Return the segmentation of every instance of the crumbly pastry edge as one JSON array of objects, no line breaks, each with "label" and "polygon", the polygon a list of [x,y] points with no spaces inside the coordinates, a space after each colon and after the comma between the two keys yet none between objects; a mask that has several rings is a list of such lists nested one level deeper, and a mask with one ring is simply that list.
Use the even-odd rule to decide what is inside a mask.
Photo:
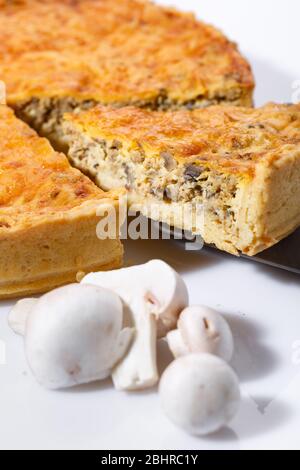
[{"label": "crumbly pastry edge", "polygon": [[0,298],[3,299],[42,293],[58,286],[76,281],[77,273],[82,272],[86,273],[99,270],[109,270],[121,267],[123,260],[123,247],[117,234],[116,239],[108,239],[102,240],[97,238],[97,224],[102,218],[96,214],[99,207],[113,204],[117,211],[117,200],[105,199],[90,201],[70,210],[49,216],[34,217],[32,221],[17,225],[12,229],[0,228],[0,244],[2,248],[0,255],[1,267]]},{"label": "crumbly pastry edge", "polygon": [[[220,223],[213,214],[210,203],[204,214],[204,218],[201,222],[201,227],[195,225],[192,217],[187,228],[182,222],[182,204],[171,202],[165,203],[147,192],[143,195],[129,189],[128,194],[129,204],[139,205],[143,214],[147,216],[151,213],[152,218],[176,227],[191,230],[195,233],[201,234],[207,244],[213,244],[222,250],[238,255],[242,253],[252,256],[272,246],[291,233],[300,225],[300,152],[287,146],[282,147],[281,153],[275,158],[271,154],[255,165],[253,174],[235,174],[237,190],[234,198],[228,201],[228,205],[234,214],[234,221],[229,224],[225,217]],[[72,154],[72,144],[69,140],[70,150],[70,158],[73,164],[92,177],[99,186],[106,190],[124,186],[124,179],[120,178],[116,168],[112,171],[109,162],[100,165],[99,170],[95,171],[95,161],[101,164],[101,151],[97,158],[94,147],[90,156],[88,151],[86,162],[76,158],[76,150],[79,142],[75,146],[75,154]],[[86,148],[86,135],[75,126],[75,140],[82,139],[82,149]],[[67,122],[65,129],[71,129],[71,140],[74,140],[74,126]],[[151,208],[153,204],[157,205],[157,215],[153,215]],[[122,162],[118,168],[122,171]]]},{"label": "crumbly pastry edge", "polygon": [[[75,270],[64,274],[57,273],[50,276],[47,276],[41,279],[29,282],[20,282],[11,284],[4,286],[0,286],[0,299],[2,300],[20,298],[33,295],[42,294],[50,291],[51,290],[64,285],[77,282],[77,276],[79,272],[83,272],[76,269]],[[119,255],[115,260],[110,263],[104,265],[100,263],[84,267],[84,272],[86,274],[92,272],[113,270],[122,267],[123,261],[123,255]]]}]

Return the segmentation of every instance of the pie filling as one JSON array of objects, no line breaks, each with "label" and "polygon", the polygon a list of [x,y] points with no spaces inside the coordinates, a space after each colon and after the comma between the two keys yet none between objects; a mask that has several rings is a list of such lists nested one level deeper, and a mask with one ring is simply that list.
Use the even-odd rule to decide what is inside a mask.
[{"label": "pie filling", "polygon": [[[15,104],[14,108],[18,117],[23,120],[32,127],[41,135],[47,137],[51,142],[53,146],[59,150],[66,150],[66,141],[62,127],[63,115],[71,112],[78,113],[92,108],[98,104],[94,99],[80,101],[73,98],[40,98],[34,97],[27,101]],[[138,101],[131,103],[113,103],[116,108],[129,105],[133,105],[140,108],[158,111],[162,111],[184,109],[193,110],[191,109],[204,108],[212,105],[221,104],[226,104],[242,106],[249,106],[253,103],[250,95],[240,89],[234,89],[224,93],[220,93],[211,98],[200,96],[192,100],[185,102],[180,102],[169,99],[165,93],[161,93],[155,100],[149,101]]]}]

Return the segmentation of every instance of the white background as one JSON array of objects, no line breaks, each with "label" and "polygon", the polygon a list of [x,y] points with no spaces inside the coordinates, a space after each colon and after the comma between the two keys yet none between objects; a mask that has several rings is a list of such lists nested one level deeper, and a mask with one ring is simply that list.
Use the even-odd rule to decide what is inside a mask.
[{"label": "white background", "polygon": [[[169,423],[160,410],[157,392],[153,390],[138,394],[116,393],[108,381],[61,392],[44,391],[33,379],[24,360],[22,339],[13,335],[7,327],[6,318],[11,302],[0,302],[0,336],[6,351],[6,364],[0,366],[0,448],[27,448],[162,449],[266,449],[300,448],[300,369],[297,343],[300,339],[300,280],[298,276],[212,251],[197,253],[185,252],[181,244],[160,241],[126,242],[126,255],[129,262],[143,262],[155,257],[165,259],[179,271],[187,282],[192,303],[204,303],[225,313],[235,334],[236,352],[233,364],[241,379],[243,398],[240,412],[229,427],[212,436],[203,439],[188,436]],[[231,38],[236,41],[252,63],[257,80],[256,103],[261,104],[267,100],[292,101],[292,82],[300,78],[299,50],[300,38],[300,0],[213,0],[191,1],[193,0],[161,2],[197,12],[198,16],[218,26]],[[162,344],[159,351],[160,367],[162,370],[170,359]],[[0,363],[2,349],[0,344]]]}]

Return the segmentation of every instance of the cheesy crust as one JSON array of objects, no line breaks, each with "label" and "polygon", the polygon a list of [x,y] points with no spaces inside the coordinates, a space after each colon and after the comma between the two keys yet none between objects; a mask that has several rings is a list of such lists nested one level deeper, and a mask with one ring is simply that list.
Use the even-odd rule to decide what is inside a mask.
[{"label": "cheesy crust", "polygon": [[122,247],[119,240],[98,240],[96,233],[96,227],[101,218],[97,216],[97,209],[104,204],[111,204],[117,207],[118,193],[105,194],[76,169],[71,168],[66,157],[54,151],[47,140],[40,137],[25,124],[17,119],[12,110],[1,104],[0,109],[0,298],[10,297],[41,292],[68,282],[74,282],[78,271],[88,272],[97,269],[108,269],[121,266],[122,258]]},{"label": "cheesy crust", "polygon": [[0,78],[7,83],[8,104],[16,105],[34,98],[73,98],[79,102],[91,100],[105,104],[135,104],[156,106],[165,102],[166,107],[179,105],[193,106],[209,104],[213,102],[228,101],[246,105],[251,105],[254,82],[249,64],[239,53],[237,46],[216,29],[199,21],[191,14],[180,13],[172,8],[163,8],[145,0],[34,0],[10,1],[0,0]]},{"label": "cheesy crust", "polygon": [[186,228],[201,234],[205,241],[235,254],[242,252],[251,256],[274,244],[300,225],[300,105],[277,105],[271,103],[259,109],[216,106],[191,111],[153,112],[132,107],[117,109],[99,106],[78,115],[70,114],[65,115],[65,133],[69,141],[69,156],[74,165],[93,177],[102,188],[109,189],[122,186],[127,188],[130,202],[142,204],[142,213],[148,214],[148,208],[156,203],[160,205],[156,219],[169,223],[172,210],[173,224],[182,228],[183,224],[179,211],[184,204],[195,203],[204,207],[204,226],[196,225],[191,218]]}]

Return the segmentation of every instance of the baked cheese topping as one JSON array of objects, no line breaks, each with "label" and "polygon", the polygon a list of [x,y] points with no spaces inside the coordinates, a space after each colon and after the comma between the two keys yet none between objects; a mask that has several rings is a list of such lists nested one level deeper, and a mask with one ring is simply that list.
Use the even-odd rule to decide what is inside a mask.
[{"label": "baked cheese topping", "polygon": [[94,185],[90,180],[77,170],[72,168],[63,154],[55,152],[46,139],[41,138],[25,124],[16,118],[12,110],[2,105],[0,109],[0,140],[1,144],[0,161],[0,230],[9,229],[17,224],[30,224],[33,217],[48,216],[53,214],[66,212],[85,203],[95,202],[109,196]]},{"label": "baked cheese topping", "polygon": [[231,173],[244,173],[250,175],[254,173],[256,163],[263,161],[270,164],[282,156],[296,151],[300,152],[300,105],[279,105],[270,103],[263,107],[258,109],[235,107],[212,106],[208,108],[189,111],[182,110],[171,112],[153,112],[133,107],[128,107],[117,109],[99,106],[91,110],[78,114],[66,114],[65,119],[85,134],[92,138],[101,138],[109,141],[119,140],[126,149],[131,152],[135,150],[144,152],[147,156],[159,157],[168,155],[178,161],[187,163],[192,162],[198,165],[218,169]]},{"label": "baked cheese topping", "polygon": [[102,103],[140,103],[158,100],[172,100],[179,103],[186,103],[198,99],[235,101],[243,98],[250,105],[254,83],[249,64],[240,54],[235,44],[231,42],[220,32],[213,27],[200,22],[191,14],[180,13],[171,8],[164,8],[142,0],[38,0],[6,1],[0,0],[0,77],[7,83],[8,103],[11,104],[34,97],[73,97],[80,100],[92,99]]}]

